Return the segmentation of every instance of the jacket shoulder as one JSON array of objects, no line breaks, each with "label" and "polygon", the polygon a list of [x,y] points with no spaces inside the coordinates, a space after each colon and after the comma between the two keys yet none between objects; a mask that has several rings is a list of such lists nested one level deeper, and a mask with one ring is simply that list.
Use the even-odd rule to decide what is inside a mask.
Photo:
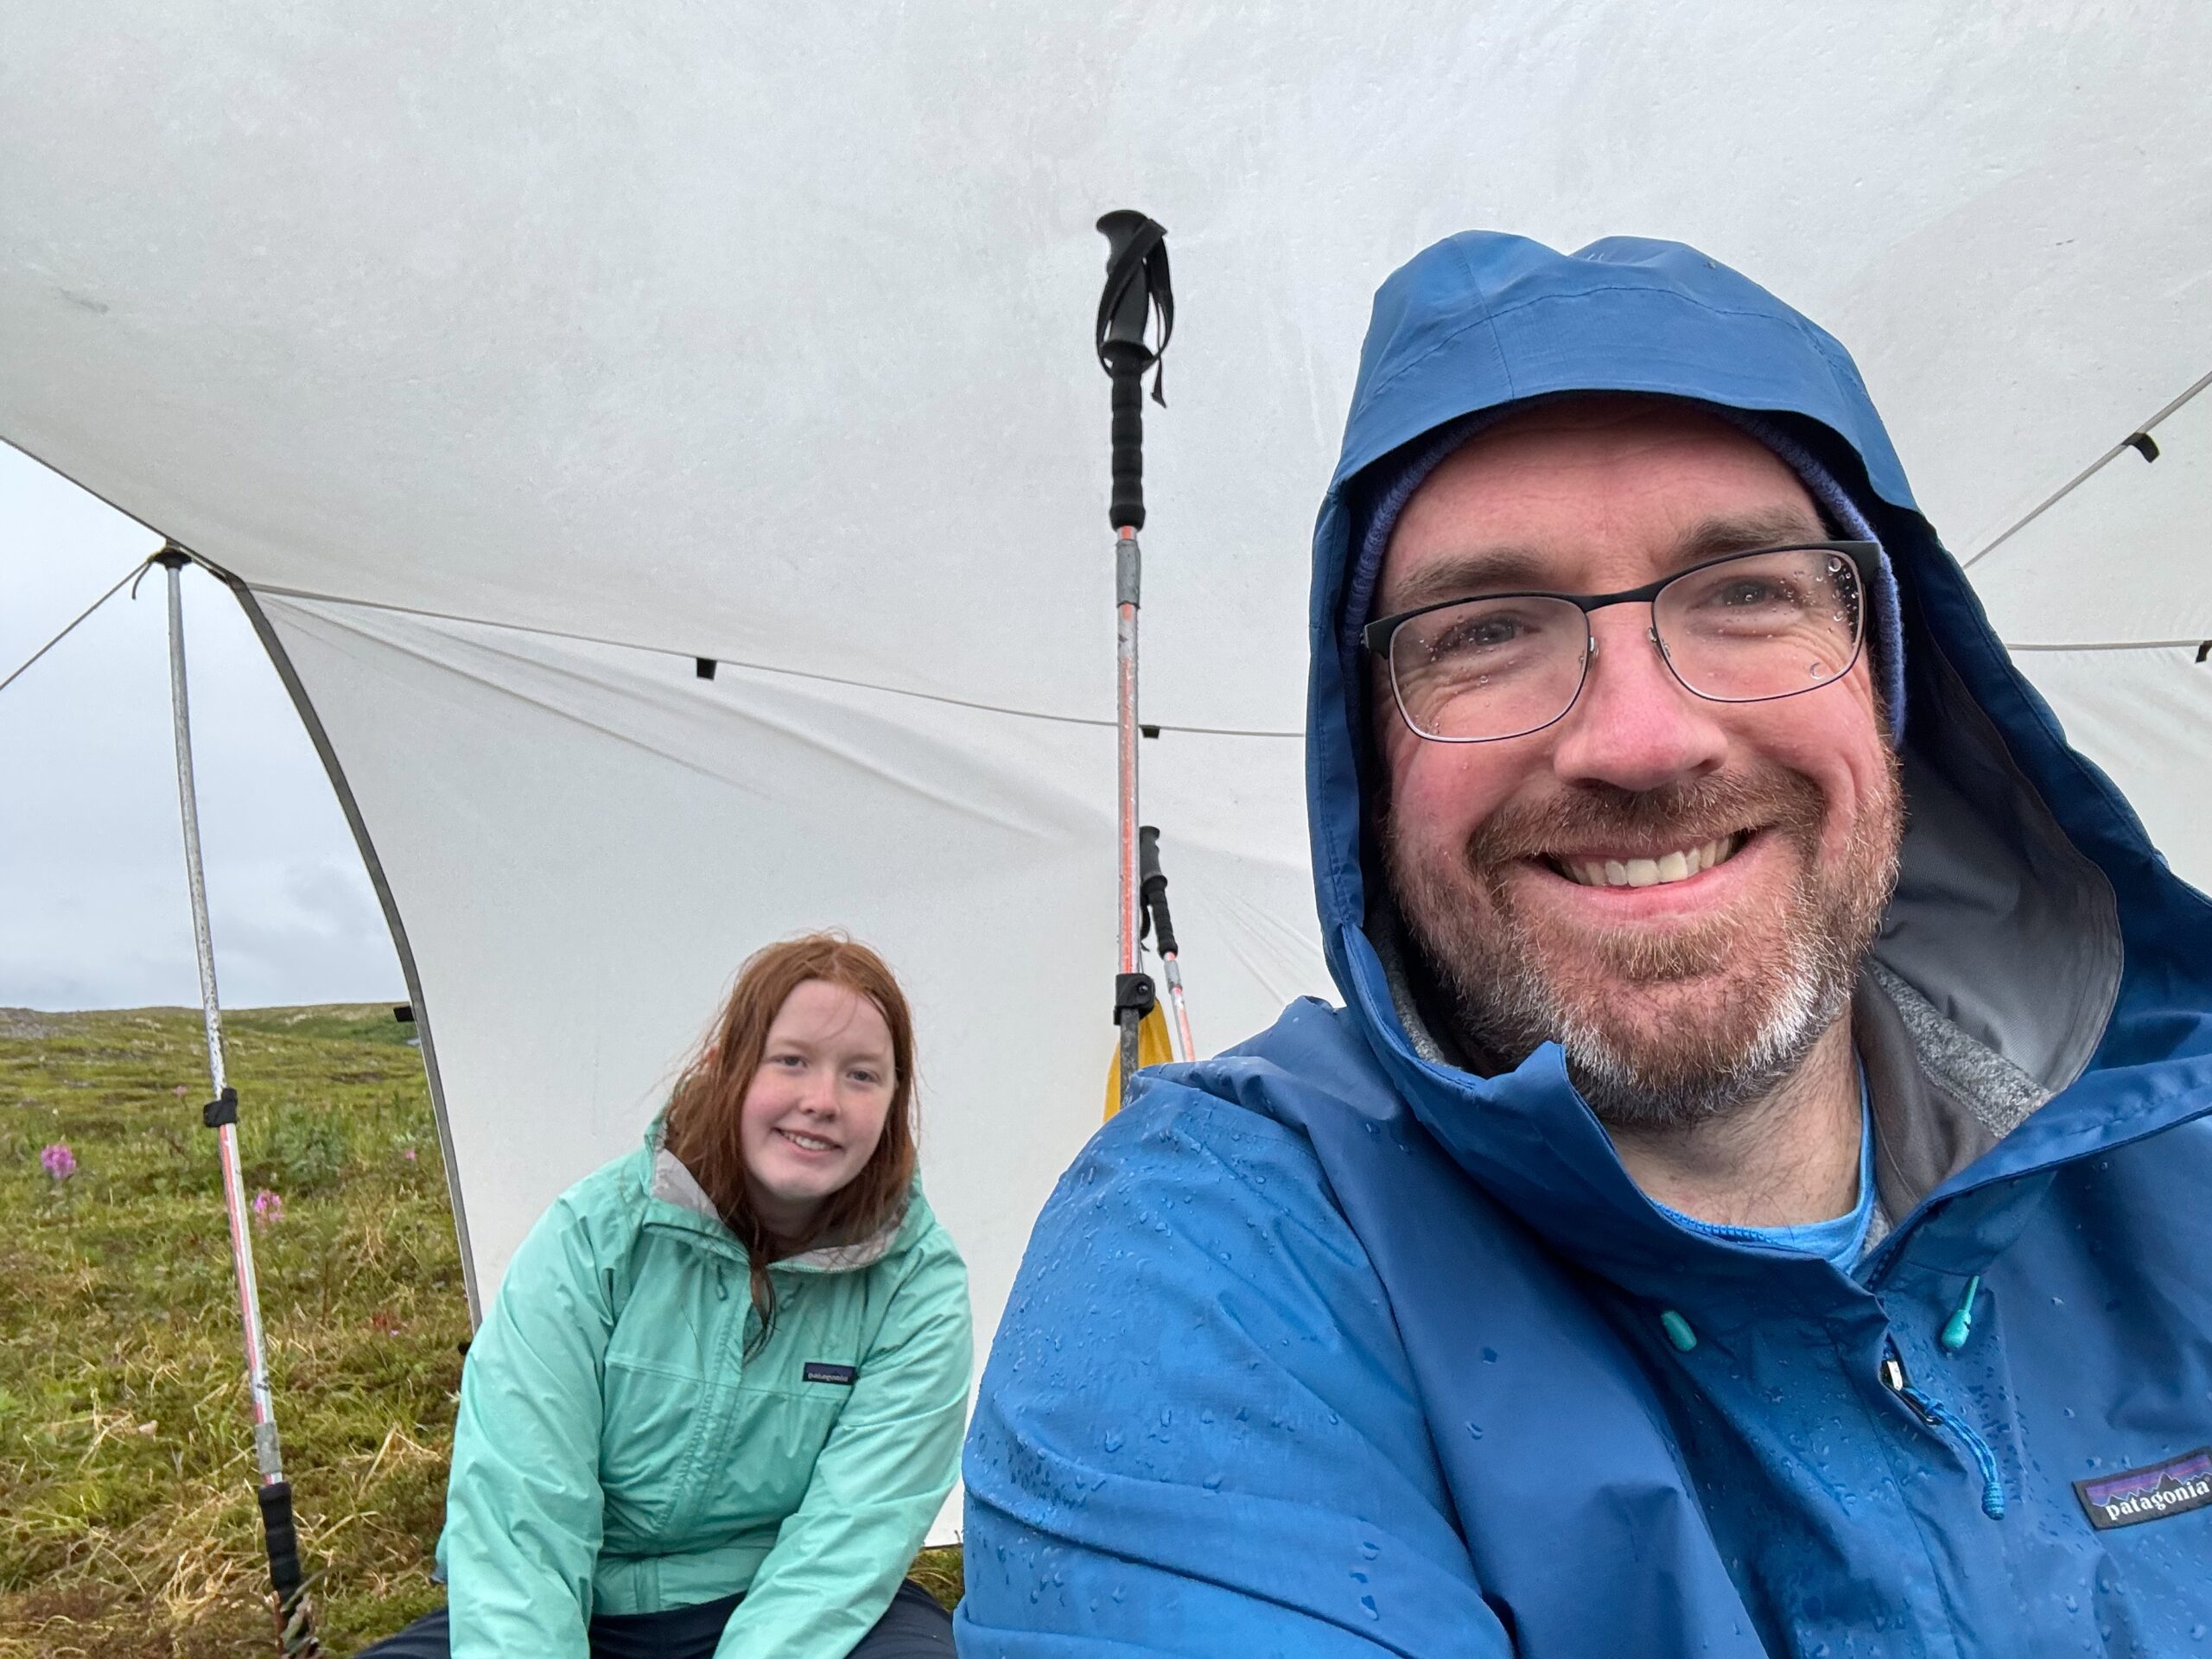
[{"label": "jacket shoulder", "polygon": [[1147,1073],[1133,1103],[1097,1132],[1061,1179],[1038,1220],[992,1351],[999,1405],[1020,1412],[1050,1399],[1113,1397],[1106,1379],[1123,1374],[1123,1397],[1180,1391],[1177,1379],[1245,1373],[1274,1405],[1294,1398],[1301,1419],[1317,1398],[1357,1402],[1353,1414],[1398,1421],[1395,1431],[1370,1420],[1367,1430],[1386,1440],[1402,1432],[1404,1467],[1433,1465],[1382,1282],[1337,1199],[1321,1157],[1299,1120],[1306,1111],[1344,1110],[1361,1091],[1334,1087],[1357,1076],[1358,1040],[1321,1004],[1300,1017],[1296,1007],[1258,1041],[1199,1065],[1163,1067]]},{"label": "jacket shoulder", "polygon": [[627,1258],[642,1221],[644,1205],[639,1153],[631,1153],[614,1159],[569,1186],[548,1206],[524,1237],[501,1280],[501,1294],[510,1294],[507,1287],[532,1288],[550,1278],[565,1278],[615,1265]]},{"label": "jacket shoulder", "polygon": [[[1187,1109],[1192,1095],[1274,1123],[1300,1140],[1311,1140],[1306,1125],[1324,1113],[1349,1111],[1358,1116],[1378,1119],[1403,1116],[1403,1103],[1354,1020],[1345,1010],[1311,997],[1291,1003],[1272,1027],[1235,1047],[1198,1063],[1157,1067],[1141,1075],[1132,1110],[1147,1108],[1159,1090],[1178,1090],[1172,1109]],[[1234,1116],[1220,1120],[1224,1133],[1249,1129]]]},{"label": "jacket shoulder", "polygon": [[[1039,1221],[992,1346],[964,1460],[971,1567],[963,1632],[1007,1653],[1045,1651],[1047,1631],[1095,1643],[1103,1630],[1145,1652],[1371,1652],[1375,1602],[1389,1606],[1405,1639],[1390,1651],[1490,1652],[1469,1635],[1486,1618],[1388,1294],[1337,1198],[1299,1111],[1342,1110],[1359,1096],[1357,1046],[1319,1006],[1293,1013],[1257,1042],[1212,1061],[1147,1072],[1135,1100],[1095,1135],[1058,1185]],[[1342,1557],[1351,1577],[1315,1573],[1314,1562]],[[1365,1609],[1339,1586],[1370,1580]]]},{"label": "jacket shoulder", "polygon": [[893,1323],[905,1326],[918,1319],[956,1318],[964,1327],[971,1325],[966,1263],[950,1233],[926,1205],[918,1179],[914,1187],[908,1217],[893,1248],[872,1271],[891,1282]]}]

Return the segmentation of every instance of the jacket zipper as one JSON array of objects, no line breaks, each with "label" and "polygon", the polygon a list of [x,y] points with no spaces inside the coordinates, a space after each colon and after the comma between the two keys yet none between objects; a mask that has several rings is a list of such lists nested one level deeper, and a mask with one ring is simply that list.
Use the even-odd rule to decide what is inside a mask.
[{"label": "jacket zipper", "polygon": [[1923,1394],[1908,1377],[1893,1341],[1887,1344],[1878,1371],[1884,1385],[1899,1397],[1929,1428],[1947,1433],[1964,1446],[1976,1465],[1984,1482],[1981,1503],[1985,1514],[1993,1520],[2003,1518],[2006,1506],[1999,1467],[1989,1444],[1965,1421]]}]

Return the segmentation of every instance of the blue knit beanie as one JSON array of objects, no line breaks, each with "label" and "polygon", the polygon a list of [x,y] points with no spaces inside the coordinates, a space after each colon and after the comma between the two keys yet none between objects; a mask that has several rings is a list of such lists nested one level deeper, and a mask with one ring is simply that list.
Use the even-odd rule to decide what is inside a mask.
[{"label": "blue knit beanie", "polygon": [[[1870,604],[1869,638],[1872,651],[1872,668],[1885,699],[1893,746],[1902,744],[1905,717],[1903,628],[1897,586],[1891,559],[1858,503],[1812,452],[1769,417],[1720,405],[1699,404],[1755,438],[1793,470],[1843,539],[1871,541],[1878,547],[1874,569],[1866,573]],[[1437,428],[1415,442],[1376,463],[1361,480],[1363,501],[1356,504],[1352,528],[1355,558],[1345,592],[1341,642],[1347,663],[1356,660],[1357,635],[1370,619],[1386,550],[1398,518],[1414,493],[1441,462],[1474,436],[1526,405],[1518,404],[1483,410]]]}]

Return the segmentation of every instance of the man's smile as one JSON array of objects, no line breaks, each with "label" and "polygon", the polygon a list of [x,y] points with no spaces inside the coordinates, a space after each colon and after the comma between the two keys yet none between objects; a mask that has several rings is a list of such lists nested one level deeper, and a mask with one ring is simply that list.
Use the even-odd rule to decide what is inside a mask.
[{"label": "man's smile", "polygon": [[1595,887],[1643,887],[1684,881],[1732,858],[1748,838],[1749,831],[1735,831],[1694,844],[1660,850],[1636,852],[1623,849],[1546,853],[1542,859],[1554,871],[1582,886]]},{"label": "man's smile", "polygon": [[[1624,829],[1611,834],[1594,829],[1573,833],[1573,847],[1497,859],[1473,866],[1478,878],[1518,918],[1519,926],[1537,930],[1529,939],[1546,938],[1544,961],[1562,968],[1567,958],[1551,961],[1548,952],[1569,949],[1570,938],[1606,949],[1648,929],[1669,935],[1684,927],[1728,925],[1744,930],[1741,949],[1752,950],[1770,910],[1783,906],[1803,873],[1806,849],[1793,825],[1769,823],[1693,840],[1701,829]],[[1546,925],[1565,931],[1547,935]]]}]

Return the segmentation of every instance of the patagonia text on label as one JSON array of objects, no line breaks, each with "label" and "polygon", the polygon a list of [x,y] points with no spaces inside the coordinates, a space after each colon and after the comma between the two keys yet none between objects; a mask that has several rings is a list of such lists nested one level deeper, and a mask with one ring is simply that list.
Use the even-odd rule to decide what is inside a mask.
[{"label": "patagonia text on label", "polygon": [[2130,1526],[2212,1506],[2212,1447],[2206,1447],[2164,1462],[2100,1478],[2075,1482],[2074,1488],[2093,1526],[2100,1530]]},{"label": "patagonia text on label", "polygon": [[856,1381],[858,1375],[857,1367],[817,1361],[804,1363],[803,1372],[804,1380],[810,1382],[821,1382],[850,1386]]}]

